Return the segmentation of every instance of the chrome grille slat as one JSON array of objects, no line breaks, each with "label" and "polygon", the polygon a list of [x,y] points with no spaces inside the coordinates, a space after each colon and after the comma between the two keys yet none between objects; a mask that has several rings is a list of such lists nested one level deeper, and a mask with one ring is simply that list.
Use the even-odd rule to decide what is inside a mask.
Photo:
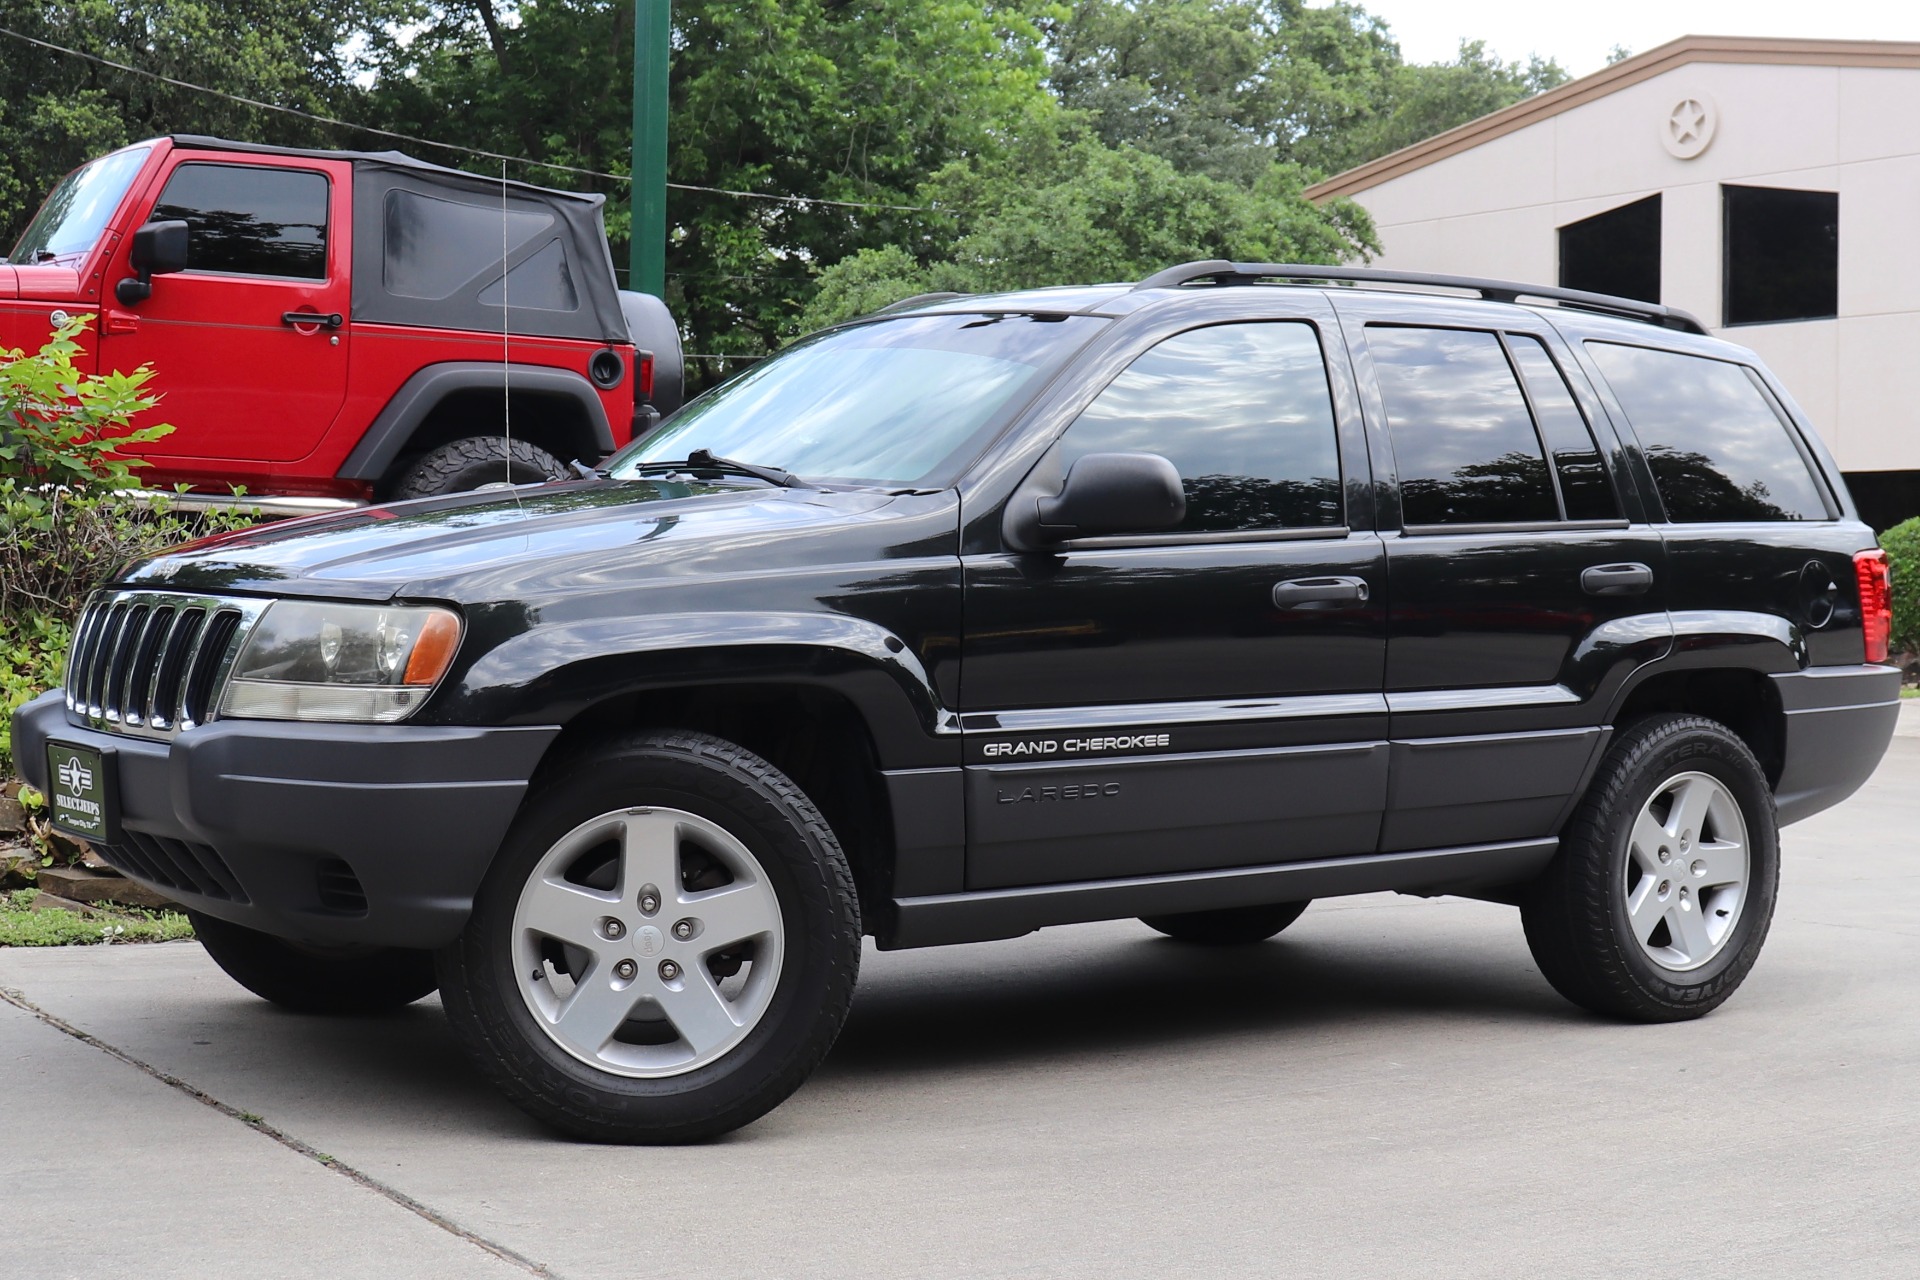
[{"label": "chrome grille slat", "polygon": [[109,722],[119,721],[124,703],[129,668],[151,606],[145,603],[130,604],[124,617],[111,659],[107,665],[106,686],[102,701],[103,713]]},{"label": "chrome grille slat", "polygon": [[174,623],[169,631],[155,663],[153,681],[149,696],[147,727],[165,731],[180,719],[179,699],[187,652],[203,631],[206,620],[205,609],[189,605],[177,610]]},{"label": "chrome grille slat", "polygon": [[144,722],[151,706],[152,683],[158,671],[158,660],[162,639],[171,627],[178,608],[169,604],[154,604],[150,609],[130,660],[123,709],[123,719],[136,724]]},{"label": "chrome grille slat", "polygon": [[169,592],[111,591],[97,593],[82,612],[68,658],[66,699],[70,714],[97,729],[134,736],[166,739],[210,718],[237,649],[270,601]]},{"label": "chrome grille slat", "polygon": [[63,678],[66,705],[70,711],[83,706],[85,701],[84,689],[88,650],[97,636],[103,609],[98,601],[90,601],[83,611],[79,622],[75,629]]}]

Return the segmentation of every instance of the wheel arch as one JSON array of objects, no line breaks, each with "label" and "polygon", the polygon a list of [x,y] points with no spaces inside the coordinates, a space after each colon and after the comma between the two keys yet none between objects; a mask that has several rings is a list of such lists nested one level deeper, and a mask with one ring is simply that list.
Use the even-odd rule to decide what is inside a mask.
[{"label": "wheel arch", "polygon": [[876,624],[824,614],[638,618],[537,628],[488,653],[465,674],[448,715],[482,715],[490,722],[541,712],[562,731],[545,752],[535,781],[602,739],[638,729],[676,729],[710,733],[754,752],[784,772],[820,809],[848,853],[869,932],[888,928],[899,843],[887,771],[959,765],[959,737],[912,650]]},{"label": "wheel arch", "polygon": [[1770,788],[1777,788],[1785,768],[1786,718],[1777,687],[1765,672],[1726,661],[1724,656],[1720,665],[1693,665],[1643,672],[1626,690],[1610,721],[1616,735],[1634,724],[1659,714],[1674,713],[1700,715],[1724,725],[1746,744],[1760,764]]},{"label": "wheel arch", "polygon": [[389,400],[337,472],[342,479],[388,485],[401,465],[419,453],[468,435],[501,435],[510,422],[513,436],[545,449],[563,462],[575,458],[597,459],[614,449],[614,436],[601,400],[585,377],[570,370],[532,365],[464,361],[432,364],[414,373]]}]

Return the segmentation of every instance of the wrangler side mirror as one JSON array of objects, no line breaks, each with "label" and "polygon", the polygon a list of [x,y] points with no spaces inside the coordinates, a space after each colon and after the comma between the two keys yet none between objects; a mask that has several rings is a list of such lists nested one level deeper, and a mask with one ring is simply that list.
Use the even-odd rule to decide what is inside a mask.
[{"label": "wrangler side mirror", "polygon": [[129,261],[138,276],[118,280],[114,295],[123,305],[132,306],[151,297],[151,279],[152,275],[177,273],[188,266],[189,223],[179,220],[146,223],[135,231],[130,248]]},{"label": "wrangler side mirror", "polygon": [[1186,516],[1186,501],[1181,479],[1174,465],[1162,456],[1144,453],[1096,453],[1083,456],[1072,465],[1057,496],[1039,498],[1022,534],[1033,543],[1048,543],[1102,535],[1152,532],[1177,527]]}]

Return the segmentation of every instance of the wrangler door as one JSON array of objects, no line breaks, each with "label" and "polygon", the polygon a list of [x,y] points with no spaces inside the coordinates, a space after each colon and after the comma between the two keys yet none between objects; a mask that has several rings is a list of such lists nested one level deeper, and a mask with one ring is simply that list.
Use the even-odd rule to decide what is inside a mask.
[{"label": "wrangler door", "polygon": [[[101,320],[102,368],[128,371],[150,362],[156,372],[150,387],[164,397],[152,419],[174,424],[175,432],[141,449],[163,475],[171,467],[258,484],[262,463],[295,462],[314,450],[340,411],[346,397],[351,303],[349,276],[350,164],[302,157],[269,164],[234,154],[174,152],[160,180],[148,221],[185,221],[189,226],[188,269],[153,279],[151,297],[130,306],[108,299]],[[116,252],[109,280],[129,275],[128,236]]]},{"label": "wrangler door", "polygon": [[1371,525],[1363,428],[1330,311],[1319,297],[1288,292],[1257,303],[1240,290],[1209,308],[1184,307],[1179,322],[1139,328],[1093,359],[1111,377],[1042,412],[1052,438],[1008,502],[1051,496],[1074,461],[1091,453],[1154,453],[1171,460],[1181,476],[1188,509],[1179,527],[1158,533],[1087,538],[1034,550],[973,546],[965,556],[965,630],[962,665],[969,889],[1200,871],[1373,852],[1386,788],[1383,547]]}]

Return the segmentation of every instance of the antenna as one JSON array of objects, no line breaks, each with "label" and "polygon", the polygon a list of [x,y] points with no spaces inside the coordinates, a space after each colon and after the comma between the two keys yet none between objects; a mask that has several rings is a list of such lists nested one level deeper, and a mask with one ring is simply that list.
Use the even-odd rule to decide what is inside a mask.
[{"label": "antenna", "polygon": [[503,313],[502,344],[503,433],[505,442],[504,478],[509,487],[513,487],[510,376],[510,304],[508,295],[509,219],[508,196],[508,172],[504,159],[501,166],[502,252],[501,300]]}]

